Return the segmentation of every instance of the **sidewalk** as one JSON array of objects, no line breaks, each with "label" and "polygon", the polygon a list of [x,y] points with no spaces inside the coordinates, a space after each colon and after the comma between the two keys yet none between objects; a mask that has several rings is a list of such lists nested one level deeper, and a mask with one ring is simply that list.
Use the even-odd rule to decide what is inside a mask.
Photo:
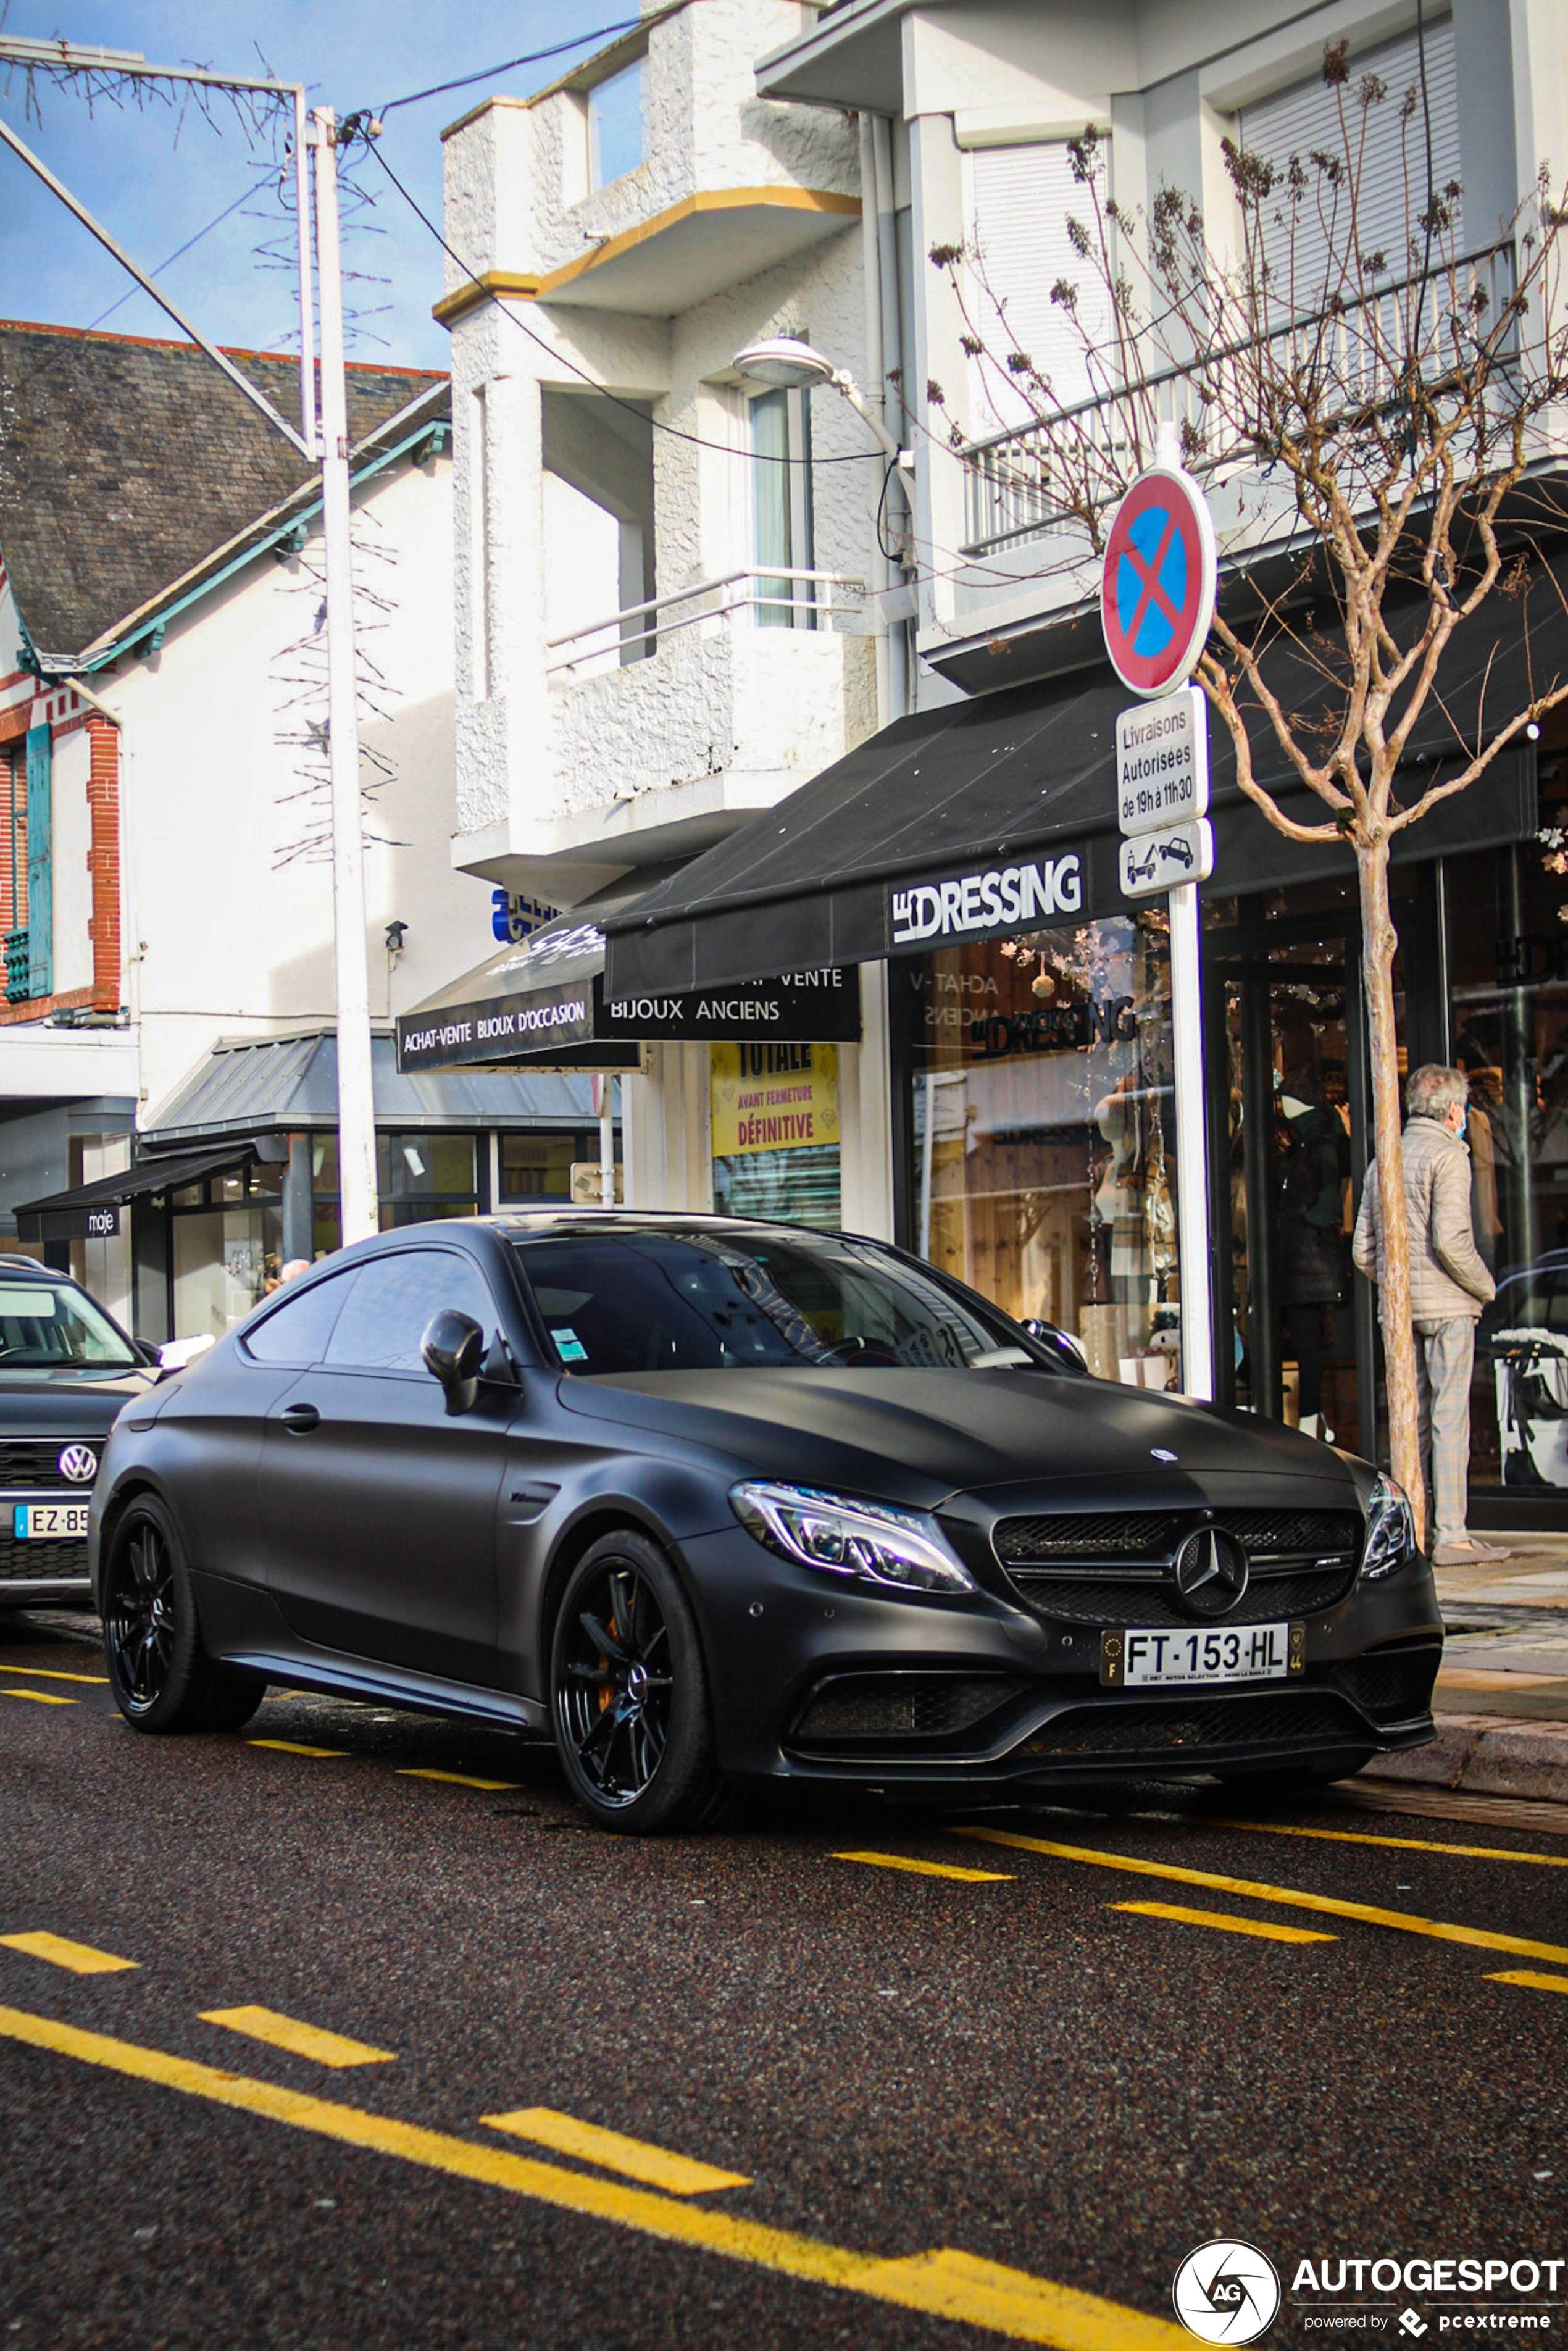
[{"label": "sidewalk", "polygon": [[1519,1536],[1512,1558],[1493,1565],[1437,1570],[1437,1583],[1448,1635],[1434,1699],[1438,1738],[1433,1744],[1396,1758],[1382,1759],[1364,1776],[1495,1795],[1568,1802],[1568,1538]]}]

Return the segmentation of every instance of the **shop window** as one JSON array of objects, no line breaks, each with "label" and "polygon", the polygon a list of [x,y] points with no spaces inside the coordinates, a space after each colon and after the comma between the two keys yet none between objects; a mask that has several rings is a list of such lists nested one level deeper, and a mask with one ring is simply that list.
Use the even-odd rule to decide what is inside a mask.
[{"label": "shop window", "polygon": [[836,1045],[752,1042],[710,1046],[712,1160],[715,1207],[721,1213],[837,1229],[841,1221],[838,1061]]},{"label": "shop window", "polygon": [[[811,569],[814,563],[814,529],[812,509],[810,392],[777,388],[750,401],[755,560],[759,569],[777,564],[785,570]],[[816,621],[812,584],[781,576],[763,576],[754,582],[758,625],[779,627],[814,627]]]},{"label": "shop window", "polygon": [[1021,1319],[1036,1317],[1079,1335],[1097,1374],[1157,1388],[1175,1384],[1180,1332],[1175,1133],[1166,918],[1162,911],[902,959],[891,970],[910,1041],[913,1238],[917,1253]]},{"label": "shop window", "polygon": [[591,187],[603,188],[639,166],[643,159],[643,109],[644,60],[640,57],[592,87],[588,95],[588,126]]},{"label": "shop window", "polygon": [[501,1135],[499,1152],[500,1197],[506,1201],[568,1201],[570,1194],[570,1172],[573,1162],[597,1155],[597,1136],[591,1150],[587,1138],[578,1134],[524,1133]]}]

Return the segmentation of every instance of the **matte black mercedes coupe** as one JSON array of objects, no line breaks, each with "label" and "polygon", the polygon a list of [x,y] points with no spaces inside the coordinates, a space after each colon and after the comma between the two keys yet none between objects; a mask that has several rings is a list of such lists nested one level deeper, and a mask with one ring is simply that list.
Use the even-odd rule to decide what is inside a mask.
[{"label": "matte black mercedes coupe", "polygon": [[125,1719],[147,1732],[238,1727],[271,1682],[361,1696],[552,1735],[577,1799],[605,1827],[648,1832],[712,1820],[738,1785],[787,1779],[977,1795],[1103,1772],[1336,1775],[1428,1737],[1441,1619],[1403,1496],[1385,1476],[1282,1427],[1090,1378],[1060,1332],[1016,1324],[967,1289],[898,1250],[849,1237],[712,1217],[597,1212],[509,1215],[411,1228],[343,1251],[274,1299],[190,1368],[125,1409],[93,1495],[89,1546],[113,1690]]}]

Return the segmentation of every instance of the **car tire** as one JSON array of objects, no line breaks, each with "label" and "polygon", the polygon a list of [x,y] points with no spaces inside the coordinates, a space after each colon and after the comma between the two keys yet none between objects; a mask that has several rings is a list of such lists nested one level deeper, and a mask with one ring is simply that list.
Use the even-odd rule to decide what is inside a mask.
[{"label": "car tire", "polygon": [[551,1657],[551,1718],[563,1770],[577,1802],[597,1824],[618,1834],[650,1834],[716,1824],[730,1795],[717,1767],[707,1674],[695,1619],[679,1578],[665,1552],[645,1534],[627,1529],[604,1535],[591,1545],[572,1571],[556,1615]]},{"label": "car tire", "polygon": [[155,1495],[139,1495],[113,1526],[103,1580],[102,1610],[105,1652],[112,1696],[123,1718],[134,1729],[152,1735],[235,1729],[254,1713],[266,1691],[264,1679],[215,1667],[205,1656],[189,1564],[172,1516]]}]

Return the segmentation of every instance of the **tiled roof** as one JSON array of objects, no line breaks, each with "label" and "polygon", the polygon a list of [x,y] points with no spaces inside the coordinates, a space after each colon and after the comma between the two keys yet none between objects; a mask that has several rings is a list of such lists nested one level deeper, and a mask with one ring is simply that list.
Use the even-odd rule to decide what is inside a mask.
[{"label": "tiled roof", "polygon": [[[313,469],[196,346],[0,320],[0,545],[18,611],[40,656],[75,657],[304,487]],[[447,379],[432,371],[357,365],[349,370],[350,439],[356,445],[423,395],[437,393]],[[298,366],[287,356],[237,350],[227,353],[292,424],[299,419]],[[8,665],[14,648],[0,648],[0,669]]]}]

